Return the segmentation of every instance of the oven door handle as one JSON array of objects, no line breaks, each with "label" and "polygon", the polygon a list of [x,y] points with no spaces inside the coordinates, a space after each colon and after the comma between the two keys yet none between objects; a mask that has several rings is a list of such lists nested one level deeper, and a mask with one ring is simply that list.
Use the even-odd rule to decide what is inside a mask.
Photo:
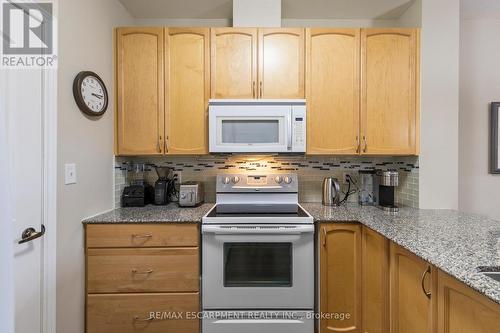
[{"label": "oven door handle", "polygon": [[224,226],[202,225],[202,233],[208,234],[206,233],[229,235],[255,234],[292,235],[299,235],[305,233],[314,233],[314,225],[308,225],[289,227],[285,226],[277,227],[273,227],[239,226]]},{"label": "oven door handle", "polygon": [[215,324],[304,324],[304,321],[296,319],[220,319],[213,322]]}]

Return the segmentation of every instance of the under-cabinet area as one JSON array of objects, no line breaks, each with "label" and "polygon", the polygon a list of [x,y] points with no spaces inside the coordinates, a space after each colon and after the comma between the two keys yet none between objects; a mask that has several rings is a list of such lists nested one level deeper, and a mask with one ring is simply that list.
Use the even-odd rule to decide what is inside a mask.
[{"label": "under-cabinet area", "polygon": [[307,106],[307,142],[305,153],[311,155],[419,155],[419,85],[420,29],[398,28],[385,29],[371,28],[334,29],[330,28],[213,28],[124,27],[115,29],[116,114],[115,125],[115,154],[123,156],[146,155],[202,155],[210,153],[208,142],[209,134],[208,106],[210,98],[232,100],[278,100],[305,99]]}]

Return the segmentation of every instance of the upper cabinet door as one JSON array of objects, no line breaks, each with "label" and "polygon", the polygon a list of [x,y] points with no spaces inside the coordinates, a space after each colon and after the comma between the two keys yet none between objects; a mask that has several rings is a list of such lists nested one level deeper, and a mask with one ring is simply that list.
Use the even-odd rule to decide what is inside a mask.
[{"label": "upper cabinet door", "polygon": [[207,112],[210,89],[209,28],[170,28],[165,30],[165,40],[166,50],[165,54],[166,106],[166,115],[165,124],[166,132],[165,153],[170,154],[208,154]]},{"label": "upper cabinet door", "polygon": [[270,28],[266,29],[259,29],[259,61],[258,65],[259,69],[259,98],[304,98],[304,70],[304,58],[305,54],[304,49],[304,29],[296,28]]},{"label": "upper cabinet door", "polygon": [[163,154],[164,118],[164,83],[163,79],[164,63],[164,47],[163,28],[117,28],[116,33],[116,71],[117,87],[116,140],[116,154],[121,155],[138,155]]},{"label": "upper cabinet door", "polygon": [[403,155],[410,155],[418,153],[418,78],[418,29],[363,29],[361,34],[362,66],[362,97],[361,101],[362,127],[362,154]]},{"label": "upper cabinet door", "polygon": [[360,29],[324,29],[314,28],[307,29],[306,36],[307,77],[306,92],[306,97],[308,105],[307,154],[359,154],[359,96],[360,74]]},{"label": "upper cabinet door", "polygon": [[211,92],[212,98],[232,98],[236,99],[247,98],[257,98],[257,29],[247,28],[211,28]]}]

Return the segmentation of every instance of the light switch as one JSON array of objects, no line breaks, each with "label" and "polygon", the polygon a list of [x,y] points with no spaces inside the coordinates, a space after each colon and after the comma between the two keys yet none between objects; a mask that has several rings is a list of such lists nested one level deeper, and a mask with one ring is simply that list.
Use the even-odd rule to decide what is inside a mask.
[{"label": "light switch", "polygon": [[67,185],[76,183],[76,164],[72,163],[68,164],[65,164],[65,184]]}]

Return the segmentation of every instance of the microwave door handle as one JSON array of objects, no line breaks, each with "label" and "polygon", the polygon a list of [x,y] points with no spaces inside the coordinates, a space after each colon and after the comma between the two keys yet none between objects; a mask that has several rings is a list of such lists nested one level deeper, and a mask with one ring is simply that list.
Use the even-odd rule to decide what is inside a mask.
[{"label": "microwave door handle", "polygon": [[290,112],[287,116],[287,124],[288,122],[287,131],[288,136],[287,141],[287,150],[291,151],[292,149],[292,121]]}]

